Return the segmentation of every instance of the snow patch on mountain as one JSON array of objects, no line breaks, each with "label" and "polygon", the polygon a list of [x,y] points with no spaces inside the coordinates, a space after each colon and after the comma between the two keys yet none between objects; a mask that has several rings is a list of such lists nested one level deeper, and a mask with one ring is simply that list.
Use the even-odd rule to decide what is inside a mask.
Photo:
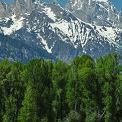
[{"label": "snow patch on mountain", "polygon": [[103,37],[108,39],[109,41],[109,43],[118,44],[116,42],[117,34],[118,32],[122,32],[122,30],[117,28],[107,27],[100,26],[96,26],[96,28],[100,35],[103,36]]},{"label": "snow patch on mountain", "polygon": [[49,48],[47,43],[45,39],[38,33],[37,36],[37,38],[41,40],[41,44],[42,43],[44,47],[43,47],[48,53],[52,53],[52,48]]},{"label": "snow patch on mountain", "polygon": [[[91,28],[85,28],[85,23],[83,23],[79,20],[72,20],[69,22],[65,20],[61,20],[61,21],[53,23],[50,23],[51,27],[52,25],[53,30],[59,29],[62,34],[69,39],[70,39],[71,42],[74,46],[76,49],[79,45],[79,42],[82,46],[83,48],[87,42],[89,38],[93,38],[88,36],[90,35],[89,34],[91,30]],[[66,41],[66,39],[62,39],[65,41]]]},{"label": "snow patch on mountain", "polygon": [[68,30],[69,26],[69,23],[67,21],[63,20],[60,21],[55,23],[50,23],[50,24],[53,28],[57,28],[61,30],[60,31],[64,32],[63,33],[68,35],[69,37],[71,34],[71,32],[70,34]]},{"label": "snow patch on mountain", "polygon": [[101,2],[108,2],[108,0],[94,0],[92,1]]},{"label": "snow patch on mountain", "polygon": [[114,40],[114,42],[117,35],[116,34],[116,29],[114,29],[111,27],[106,27],[96,26],[98,31],[99,31],[100,35],[104,36],[104,37],[109,39],[110,40]]},{"label": "snow patch on mountain", "polygon": [[46,6],[47,7],[43,8],[43,12],[51,19],[54,21],[56,21],[56,16],[52,10],[50,10],[52,9]]},{"label": "snow patch on mountain", "polygon": [[[10,35],[14,32],[22,28],[23,26],[23,22],[24,18],[22,17],[18,19],[16,19],[16,15],[12,15],[14,16],[11,16],[12,22],[13,22],[11,26],[10,24],[10,27],[1,27],[2,32],[3,30],[4,35]],[[6,19],[7,21],[11,19],[8,19],[10,18]]]}]

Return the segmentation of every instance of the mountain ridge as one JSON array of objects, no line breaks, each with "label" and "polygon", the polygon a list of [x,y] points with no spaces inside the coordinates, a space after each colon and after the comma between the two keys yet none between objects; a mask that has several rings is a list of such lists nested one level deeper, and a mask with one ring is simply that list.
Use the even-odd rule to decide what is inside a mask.
[{"label": "mountain ridge", "polygon": [[[39,48],[40,50],[44,50],[44,52],[42,51],[36,50],[35,54],[32,55],[31,58],[37,57],[38,58],[45,53],[49,54],[49,60],[52,56],[54,60],[57,59],[67,62],[71,61],[75,56],[80,55],[86,54],[90,55],[94,58],[97,58],[108,53],[116,52],[117,53],[121,54],[122,48],[122,29],[117,26],[105,26],[93,23],[89,23],[86,21],[81,19],[77,16],[71,11],[63,8],[58,4],[46,4],[39,1],[36,1],[28,0],[26,4],[24,2],[21,4],[19,3],[23,1],[21,0],[16,0],[16,3],[13,4],[9,6],[7,12],[9,9],[10,13],[6,15],[8,16],[2,18],[1,15],[0,16],[1,17],[0,22],[0,34],[1,32],[4,36],[8,35],[11,39],[10,40],[11,42],[13,38],[14,39],[18,40],[24,44],[29,46],[31,50],[28,54],[29,56],[33,51],[33,45],[35,45],[35,48]],[[14,47],[9,47],[8,50],[14,49]],[[13,60],[20,60],[18,57],[17,59],[15,54],[15,59]],[[26,60],[26,61],[30,59],[27,55]],[[25,10],[25,6],[29,5],[29,10],[27,6]],[[22,49],[17,49],[21,52],[22,52]],[[23,56],[25,57],[26,53],[24,54],[23,52]]]}]

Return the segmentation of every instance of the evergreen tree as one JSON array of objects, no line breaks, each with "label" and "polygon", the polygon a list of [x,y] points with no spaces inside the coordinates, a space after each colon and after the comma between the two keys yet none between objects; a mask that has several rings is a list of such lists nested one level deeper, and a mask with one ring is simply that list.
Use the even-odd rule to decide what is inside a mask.
[{"label": "evergreen tree", "polygon": [[61,61],[57,61],[55,64],[50,61],[45,61],[41,59],[35,59],[26,64],[22,64],[18,62],[10,62],[6,60],[0,62],[0,122],[61,122],[120,122],[122,118],[121,119],[122,105],[122,99],[121,95],[122,91],[122,66],[119,62],[119,56],[115,54],[110,54],[100,58],[95,61],[89,56],[85,55],[76,57],[71,64],[67,64]]},{"label": "evergreen tree", "polygon": [[7,74],[9,74],[11,68],[11,64],[6,60],[5,60],[1,62],[0,65],[0,121],[3,121],[3,117],[5,113],[5,99],[7,95],[7,89],[10,89],[10,86],[8,86],[7,78]]},{"label": "evergreen tree", "polygon": [[5,97],[5,105],[3,118],[3,122],[16,122],[17,120],[19,109],[20,109],[23,98],[24,91],[23,90],[23,81],[21,79],[21,74],[20,76],[22,68],[22,67],[20,63],[14,63],[16,64],[12,64],[11,67],[10,71],[6,76],[6,80],[7,78],[6,86],[4,88],[6,94]]},{"label": "evergreen tree", "polygon": [[101,84],[102,90],[101,88],[103,96],[102,101],[103,101],[102,105],[103,103],[103,111],[104,117],[106,122],[111,122],[118,121],[116,117],[115,118],[115,114],[117,111],[119,98],[118,97],[118,83],[119,81],[118,76],[119,72],[118,67],[118,56],[115,54],[111,54],[109,55],[102,57],[104,58],[99,59],[97,63],[97,68],[98,66],[100,70],[102,75],[101,75],[102,86]]},{"label": "evergreen tree", "polygon": [[[80,113],[81,115],[82,120],[86,121],[85,120],[85,118],[89,117],[89,112],[93,113],[93,112],[90,107],[91,105],[93,110],[93,104],[96,104],[93,101],[94,95],[93,97],[92,92],[94,88],[94,71],[92,69],[94,68],[95,64],[92,58],[84,55],[85,56],[80,57],[76,57],[73,62],[71,70],[69,73],[69,80],[67,86],[67,98],[69,105],[70,109],[74,110]],[[91,121],[93,121],[92,119]]]},{"label": "evergreen tree", "polygon": [[54,63],[53,76],[53,87],[55,94],[54,93],[55,97],[55,98],[53,102],[53,107],[55,108],[53,108],[55,112],[56,116],[56,119],[60,119],[63,120],[63,117],[66,115],[67,111],[66,96],[66,89],[65,89],[67,81],[67,74],[68,66],[64,63],[62,61],[58,61],[55,65]]},{"label": "evergreen tree", "polygon": [[[49,112],[48,110],[50,106],[50,102],[49,104],[48,101],[50,97],[50,90],[51,84],[50,73],[48,65],[44,60],[32,60],[27,66],[27,72],[26,77],[27,77],[26,81],[27,83],[25,95],[22,110],[21,108],[19,119],[20,120],[27,122],[31,120],[32,122],[39,121],[46,116],[48,116],[47,113]],[[32,99],[29,100],[29,97],[32,96]],[[23,114],[22,115],[23,111],[28,111]],[[32,119],[33,114],[34,114],[34,118]],[[31,90],[28,90],[29,89]],[[34,105],[31,105],[32,104]]]}]

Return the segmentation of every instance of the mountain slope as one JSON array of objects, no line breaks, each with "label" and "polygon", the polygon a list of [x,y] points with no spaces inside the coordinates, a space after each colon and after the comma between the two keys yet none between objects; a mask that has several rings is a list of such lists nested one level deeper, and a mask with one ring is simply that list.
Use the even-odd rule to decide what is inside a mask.
[{"label": "mountain slope", "polygon": [[122,12],[118,11],[112,4],[110,1],[111,0],[70,0],[70,1],[67,6],[67,9],[71,11],[73,15],[77,16],[80,19],[86,22],[88,22],[92,24],[103,26],[116,27],[122,28]]},{"label": "mountain slope", "polygon": [[[107,53],[114,52],[120,53],[122,50],[122,30],[118,28],[116,28],[112,26],[104,26],[95,24],[91,24],[87,23],[76,17],[73,13],[66,10],[60,6],[59,5],[51,4],[45,4],[38,1],[34,1],[34,2],[30,0],[26,1],[28,3],[20,4],[23,0],[18,0],[13,4],[8,7],[10,11],[9,13],[8,11],[8,16],[1,18],[0,23],[0,33],[5,36],[9,37],[10,42],[14,44],[16,39],[16,43],[22,43],[18,45],[21,45],[19,49],[20,49],[18,53],[21,54],[23,46],[26,51],[24,53],[23,51],[23,56],[22,58],[18,58],[16,51],[12,51],[13,55],[14,56],[9,56],[14,60],[19,60],[25,62],[30,59],[36,57],[40,57],[47,58],[55,60],[56,59],[65,60],[63,61],[68,62],[72,60],[75,56],[84,54],[88,54],[95,58],[96,58],[103,55]],[[18,44],[15,44],[15,46],[9,47],[6,48],[11,52],[11,49],[15,49]],[[2,50],[3,55],[2,58],[6,57],[6,53]],[[4,41],[1,37],[0,40],[1,42],[5,42]],[[29,6],[25,9],[24,5],[28,5]],[[19,5],[19,9],[13,9],[13,8],[17,8]],[[11,12],[12,8],[15,12]],[[6,41],[6,44],[10,43],[8,42]]]}]

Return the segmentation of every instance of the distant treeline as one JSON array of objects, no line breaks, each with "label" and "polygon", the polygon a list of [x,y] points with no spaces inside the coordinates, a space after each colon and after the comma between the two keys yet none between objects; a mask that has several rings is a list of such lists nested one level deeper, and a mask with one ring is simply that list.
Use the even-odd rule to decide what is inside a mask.
[{"label": "distant treeline", "polygon": [[58,61],[54,63],[40,59],[36,59],[32,60],[27,64],[22,64],[18,62],[11,63],[6,60],[0,62],[0,122],[120,122],[122,114],[122,98],[122,67],[119,63],[119,56],[115,54],[110,54],[100,58],[97,60],[93,60],[90,56],[84,55],[80,57],[76,57],[71,63],[72,64],[67,64],[61,61]]}]

